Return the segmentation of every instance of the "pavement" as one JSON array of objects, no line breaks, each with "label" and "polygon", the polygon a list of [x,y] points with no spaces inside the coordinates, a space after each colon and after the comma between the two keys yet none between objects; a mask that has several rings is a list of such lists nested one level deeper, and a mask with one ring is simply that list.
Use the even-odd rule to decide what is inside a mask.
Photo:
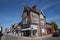
[{"label": "pavement", "polygon": [[3,37],[2,35],[1,40],[6,40],[4,35]]},{"label": "pavement", "polygon": [[26,37],[20,36],[16,36],[12,34],[7,34],[9,35],[5,34],[1,37],[1,40],[60,40],[60,37],[51,37],[52,35],[43,36],[39,37]]}]

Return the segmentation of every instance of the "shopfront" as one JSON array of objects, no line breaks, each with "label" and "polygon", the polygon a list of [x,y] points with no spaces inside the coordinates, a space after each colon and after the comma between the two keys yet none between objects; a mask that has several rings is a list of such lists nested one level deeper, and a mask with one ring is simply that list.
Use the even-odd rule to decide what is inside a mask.
[{"label": "shopfront", "polygon": [[37,32],[37,25],[31,25],[29,26],[31,27],[20,30],[22,31],[23,36],[31,36],[38,35]]}]

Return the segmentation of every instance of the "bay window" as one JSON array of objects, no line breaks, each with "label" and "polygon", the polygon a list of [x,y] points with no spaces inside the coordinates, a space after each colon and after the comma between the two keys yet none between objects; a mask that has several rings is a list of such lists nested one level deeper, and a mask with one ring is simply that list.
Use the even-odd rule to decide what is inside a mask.
[{"label": "bay window", "polygon": [[40,18],[44,19],[43,15],[41,14],[40,13]]},{"label": "bay window", "polygon": [[36,23],[39,23],[39,19],[36,17],[32,18],[35,20],[32,22]]},{"label": "bay window", "polygon": [[40,24],[43,25],[46,23],[44,21],[40,21]]}]

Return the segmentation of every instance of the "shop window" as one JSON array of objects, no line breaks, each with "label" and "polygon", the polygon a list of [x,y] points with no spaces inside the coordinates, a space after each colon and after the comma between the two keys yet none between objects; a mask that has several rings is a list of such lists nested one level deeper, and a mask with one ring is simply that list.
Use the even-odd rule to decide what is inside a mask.
[{"label": "shop window", "polygon": [[44,28],[42,28],[42,33],[45,33],[46,31],[46,29]]}]

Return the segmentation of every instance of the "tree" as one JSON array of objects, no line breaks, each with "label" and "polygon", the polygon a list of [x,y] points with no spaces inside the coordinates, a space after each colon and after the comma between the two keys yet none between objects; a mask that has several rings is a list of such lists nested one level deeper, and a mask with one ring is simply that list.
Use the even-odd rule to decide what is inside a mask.
[{"label": "tree", "polygon": [[56,22],[51,22],[52,27],[55,29],[56,32],[58,30],[58,26]]}]

